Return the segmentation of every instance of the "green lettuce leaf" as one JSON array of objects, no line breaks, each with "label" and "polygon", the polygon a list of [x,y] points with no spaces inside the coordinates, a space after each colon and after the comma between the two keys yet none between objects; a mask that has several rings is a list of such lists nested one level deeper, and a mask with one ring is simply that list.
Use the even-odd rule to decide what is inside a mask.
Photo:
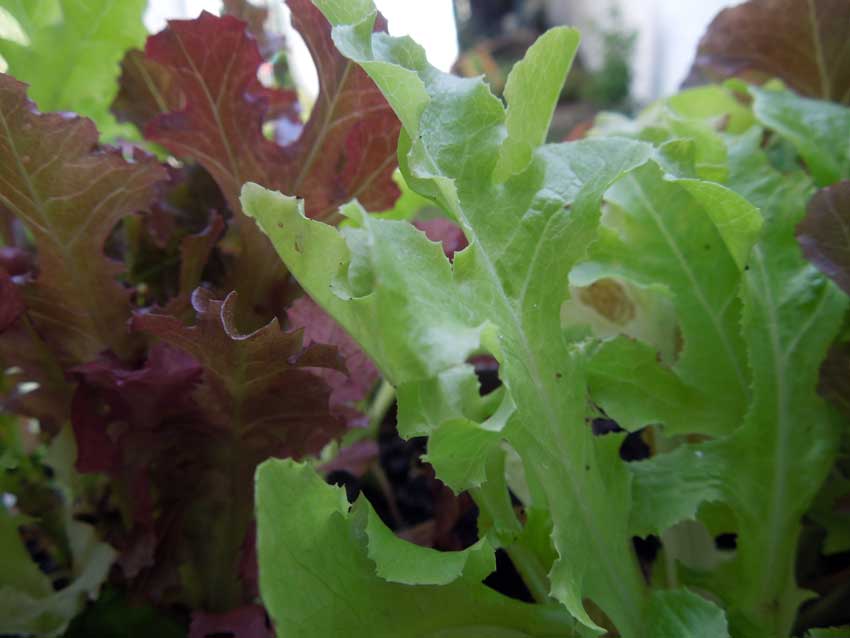
[{"label": "green lettuce leaf", "polygon": [[[794,235],[813,189],[812,179],[798,169],[780,173],[762,147],[763,130],[754,126],[742,134],[726,137],[729,161],[728,187],[750,202],[737,206],[714,199],[723,215],[708,215],[715,229],[688,225],[688,230],[657,226],[654,234],[636,235],[634,217],[658,194],[685,180],[666,179],[666,185],[638,188],[634,183],[646,166],[616,184],[608,198],[617,205],[604,220],[600,242],[592,250],[590,260],[576,268],[572,276],[585,282],[595,277],[614,274],[644,283],[667,282],[673,293],[685,347],[671,371],[711,402],[707,410],[692,398],[662,364],[653,364],[650,347],[613,340],[597,350],[600,368],[596,382],[591,373],[591,391],[602,406],[633,426],[661,422],[666,434],[709,434],[715,439],[683,446],[633,466],[633,529],[639,534],[660,533],[676,522],[697,517],[702,503],[724,501],[736,515],[737,552],[712,573],[689,576],[694,584],[714,592],[728,607],[733,636],[789,636],[799,604],[809,596],[795,584],[794,559],[803,515],[808,511],[835,460],[841,424],[816,392],[820,366],[841,325],[847,298],[802,257]],[[785,94],[752,89],[756,95],[755,114],[766,124],[764,103],[801,106],[784,124],[798,132],[802,141],[793,141],[802,156],[818,147],[819,124],[836,124],[825,117],[806,120],[806,115],[828,106]],[[676,265],[656,246],[667,237],[704,242],[714,259],[702,260],[696,243],[679,251],[692,277],[676,282]],[[700,430],[703,420],[683,421],[682,405],[716,417],[712,430]],[[696,203],[673,206],[667,213],[695,224]],[[643,398],[629,386],[637,370],[649,393]],[[708,358],[690,372],[693,342]],[[694,323],[695,313],[703,322],[714,316],[722,330]],[[819,156],[828,158],[832,145],[822,148]],[[721,188],[701,183],[702,193]],[[764,224],[755,222],[756,205]],[[816,166],[806,161],[816,180]],[[723,351],[724,339],[735,345]],[[711,285],[720,295],[713,298]]]},{"label": "green lettuce leaf", "polygon": [[[263,599],[281,635],[297,638],[348,636],[355,638],[388,638],[398,636],[403,627],[404,634],[426,638],[564,638],[574,635],[572,618],[552,606],[531,605],[507,598],[477,582],[487,573],[487,563],[476,565],[466,580],[459,580],[459,557],[472,562],[477,551],[439,554],[393,537],[363,498],[350,509],[343,489],[327,485],[309,466],[288,460],[269,460],[257,472],[258,548]],[[407,584],[397,582],[392,575],[402,566]],[[382,561],[401,561],[397,567]],[[377,565],[372,557],[381,556]]]},{"label": "green lettuce leaf", "polygon": [[[740,196],[717,184],[691,179],[671,179],[656,167],[647,164],[616,183],[607,196],[610,204],[589,260],[576,267],[570,275],[573,284],[587,285],[604,277],[618,276],[642,285],[662,285],[671,293],[683,344],[677,360],[671,369],[653,359],[653,352],[642,346],[613,341],[598,351],[592,364],[591,392],[594,397],[612,397],[611,409],[622,422],[638,427],[655,422],[665,423],[667,433],[696,432],[713,435],[731,432],[739,423],[745,410],[749,381],[743,342],[739,329],[741,309],[737,295],[748,252],[762,224],[756,209]],[[640,384],[644,378],[653,380],[647,389],[653,402],[646,402],[642,393],[627,388],[636,381],[633,371],[641,370]]]},{"label": "green lettuce leaf", "polygon": [[[631,170],[662,178],[647,144],[619,139],[595,140],[537,148],[524,171],[518,159],[500,160],[504,140],[513,135],[529,144],[539,135],[515,127],[501,103],[480,80],[466,80],[441,74],[427,64],[422,50],[408,39],[372,33],[375,11],[331,2],[317,3],[334,26],[334,41],[343,53],[360,63],[385,94],[404,125],[398,157],[406,182],[434,200],[463,228],[470,245],[449,263],[438,246],[406,223],[371,219],[356,203],[341,209],[351,224],[340,231],[306,218],[297,201],[249,184],[243,190],[243,209],[258,221],[300,284],[361,343],[390,382],[398,387],[402,432],[430,435],[429,456],[439,477],[448,477],[454,490],[489,485],[488,457],[505,440],[521,457],[535,506],[549,510],[557,558],[549,574],[549,591],[590,631],[601,631],[583,606],[588,598],[604,611],[624,636],[644,635],[646,616],[644,585],[629,543],[629,474],[617,455],[621,436],[594,438],[585,422],[586,351],[563,338],[559,307],[568,294],[567,276],[572,265],[582,258],[598,224],[602,196],[612,183]],[[485,409],[466,359],[484,350],[498,357],[508,402],[494,413]],[[716,213],[727,226],[755,232],[745,205],[725,190],[717,197],[736,206]],[[541,98],[531,91],[509,96],[508,110],[549,112],[547,104],[526,104],[551,95],[544,91]],[[553,36],[542,44],[551,56],[572,55],[572,39]],[[730,267],[736,271],[743,240],[717,233],[718,251],[730,243]],[[698,184],[672,187],[701,199],[712,189]],[[499,174],[498,161],[510,162],[510,174]]]},{"label": "green lettuce leaf", "polygon": [[850,108],[840,105],[798,96],[788,91],[769,90],[750,87],[749,91],[754,97],[753,112],[761,123],[792,143],[805,163],[817,186],[827,186],[850,176],[850,146],[847,142],[850,137]]},{"label": "green lettuce leaf", "polygon": [[[605,581],[614,578],[618,564],[634,569],[626,542],[627,476],[618,463],[617,450],[594,440],[584,421],[581,357],[564,346],[560,352],[553,351],[560,340],[558,301],[566,292],[566,269],[561,264],[562,278],[542,278],[539,272],[528,273],[529,282],[549,284],[538,290],[529,286],[524,299],[514,301],[486,261],[488,256],[477,242],[455,257],[454,271],[440,248],[409,224],[371,219],[355,204],[342,210],[356,225],[339,231],[304,217],[295,201],[250,185],[243,192],[243,207],[260,222],[301,284],[362,344],[390,381],[399,387],[400,410],[409,424],[418,416],[418,426],[408,425],[409,431],[431,434],[429,453],[439,475],[477,477],[450,483],[456,490],[480,485],[481,469],[470,474],[464,469],[476,464],[504,436],[517,450],[537,482],[551,491],[540,498],[563,517],[555,542],[562,558],[553,571],[553,595],[571,603],[573,613],[582,614],[576,574],[585,572],[603,601],[611,590]],[[477,422],[482,409],[467,358],[485,347],[502,358],[503,376],[516,406],[527,405],[531,412]],[[602,170],[604,151],[614,156],[624,144],[593,141],[570,146],[573,163]],[[565,252],[544,244],[556,238],[572,239],[566,231],[536,239],[548,263],[529,266],[552,271]],[[561,450],[548,472],[564,472],[563,481],[543,480],[539,459],[551,456],[554,448]],[[549,224],[570,224],[563,199],[548,207],[548,215],[565,217]],[[634,573],[634,596],[617,602],[624,607],[640,603],[642,587]],[[533,325],[540,318],[534,307],[547,302],[552,325]],[[571,496],[557,487],[568,483],[570,470],[583,481]],[[569,549],[593,543],[599,547],[593,558]],[[642,145],[633,144],[634,161],[644,161],[647,153]],[[557,413],[572,415],[572,428],[563,430]],[[602,472],[613,464],[611,483],[604,481]],[[613,573],[600,570],[594,559],[608,563]],[[539,370],[532,381],[526,371],[530,364]],[[582,527],[576,525],[576,516],[587,511]],[[637,608],[634,622],[640,623],[641,610]],[[439,445],[448,436],[452,445]],[[540,153],[536,165],[545,165]],[[547,225],[538,223],[538,234]],[[586,493],[596,491],[596,500]]]},{"label": "green lettuce leaf", "polygon": [[[398,157],[407,184],[442,207],[463,230],[470,244],[450,262],[436,245],[405,223],[370,219],[356,202],[341,210],[350,222],[341,232],[306,218],[297,201],[248,184],[243,191],[242,205],[269,235],[294,277],[361,343],[398,391],[401,433],[429,436],[427,459],[454,490],[471,489],[482,510],[486,540],[525,551],[548,570],[548,592],[581,623],[581,633],[599,632],[610,623],[620,635],[728,635],[726,615],[713,603],[681,588],[647,594],[627,544],[630,532],[662,534],[675,562],[677,539],[688,530],[678,522],[699,517],[707,503],[733,511],[738,548],[729,560],[690,561],[680,578],[726,603],[733,636],[788,636],[804,593],[795,582],[794,561],[801,521],[834,463],[840,430],[835,416],[815,391],[821,362],[839,329],[848,302],[841,292],[802,258],[794,234],[813,186],[845,176],[845,111],[781,92],[751,89],[755,100],[752,114],[725,89],[706,90],[656,106],[636,121],[615,124],[626,138],[594,138],[573,144],[541,146],[541,129],[516,122],[511,113],[533,112],[546,119],[557,73],[534,68],[536,55],[572,55],[570,38],[549,35],[513,71],[518,86],[536,77],[546,90],[507,92],[507,111],[482,83],[438,74],[411,41],[372,33],[375,12],[321,2],[339,49],[369,72],[404,124]],[[678,330],[667,336],[628,325],[629,333],[648,340],[575,341],[582,333],[568,303],[570,283],[577,292],[620,289],[606,301],[596,298],[587,303],[612,323],[629,324],[635,290],[650,291],[671,303],[643,303],[646,322],[674,313]],[[594,402],[630,429],[659,423],[656,457],[627,467],[618,459],[622,434],[594,438],[585,424],[588,390]],[[417,582],[457,583],[465,579],[472,557],[436,558],[426,571],[396,569],[394,542],[373,556],[378,572]],[[521,532],[501,508],[506,444],[521,460],[531,520]],[[498,358],[504,390],[492,400],[480,397],[467,359],[484,351]],[[757,122],[778,132],[785,158],[765,154]],[[553,556],[538,542],[541,512],[550,519]],[[792,146],[801,155],[813,179],[794,166]],[[683,447],[669,435],[700,435]],[[680,580],[673,565],[669,586]],[[784,163],[782,174],[770,160]]]},{"label": "green lettuce leaf", "polygon": [[650,605],[650,613],[653,638],[680,638],[684,636],[691,638],[724,638],[729,636],[726,618],[721,610],[707,600],[688,590],[660,590],[653,593]]},{"label": "green lettuce leaf", "polygon": [[[0,634],[45,638],[63,635],[70,622],[90,599],[96,598],[117,554],[113,548],[98,539],[93,527],[74,519],[72,484],[79,478],[74,474],[73,467],[76,450],[70,428],[66,428],[52,442],[45,455],[45,460],[53,470],[55,479],[49,483],[55,511],[38,511],[41,520],[10,512],[5,505],[0,506]],[[24,525],[35,526],[35,537],[50,543],[50,550],[45,550],[55,573],[60,563],[68,580],[63,586],[56,574],[49,577],[34,560],[18,529]],[[32,506],[21,492],[21,506]],[[63,538],[53,538],[53,532],[57,532]],[[59,555],[67,548],[67,557]],[[50,528],[53,521],[59,529]],[[4,485],[4,492],[11,486]]]},{"label": "green lettuce leaf", "polygon": [[[495,169],[495,179],[502,181],[512,175],[522,173],[531,161],[533,151],[545,141],[556,104],[579,43],[579,33],[573,29],[562,27],[547,32],[530,47],[524,59],[517,63],[509,75],[505,87],[504,96],[509,106],[506,117],[507,136],[500,150],[499,160]],[[526,98],[533,93],[536,99]]]},{"label": "green lettuce leaf", "polygon": [[[736,155],[742,152],[757,171],[736,170],[737,182],[731,185],[760,207],[765,218],[765,231],[750,256],[741,294],[743,306],[742,329],[753,379],[752,400],[743,426],[721,445],[731,464],[726,490],[738,520],[739,536],[736,558],[729,564],[736,587],[723,590],[726,598],[756,628],[741,635],[789,635],[798,604],[808,595],[797,588],[794,573],[794,559],[802,518],[832,466],[838,447],[840,422],[816,392],[820,365],[839,329],[848,301],[846,296],[802,257],[793,232],[805,212],[806,194],[797,183],[767,166],[767,157],[745,142],[740,148],[731,147],[732,165],[738,169]],[[746,185],[770,175],[773,187],[768,197],[760,197]]]},{"label": "green lettuce leaf", "polygon": [[19,26],[19,37],[12,39],[0,33],[0,54],[8,63],[8,72],[19,80],[30,84],[30,95],[42,111],[72,111],[93,119],[105,141],[119,136],[134,136],[133,128],[119,126],[109,111],[109,106],[116,93],[119,63],[127,49],[141,45],[148,34],[141,20],[146,4],[144,0],[4,0],[0,5]]}]

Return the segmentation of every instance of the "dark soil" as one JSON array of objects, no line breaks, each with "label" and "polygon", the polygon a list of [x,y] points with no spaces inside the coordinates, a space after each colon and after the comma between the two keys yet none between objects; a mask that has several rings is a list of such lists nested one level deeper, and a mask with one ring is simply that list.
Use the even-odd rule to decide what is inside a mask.
[{"label": "dark soil", "polygon": [[[328,483],[345,486],[349,500],[353,502],[362,491],[383,521],[400,536],[418,544],[446,551],[462,550],[478,541],[477,521],[478,509],[466,493],[456,495],[435,477],[432,467],[419,459],[426,452],[426,439],[422,437],[405,440],[399,437],[396,428],[396,410],[394,405],[388,412],[381,426],[378,439],[380,453],[375,468],[361,478],[341,469],[327,475]],[[508,556],[502,549],[496,552],[496,570],[483,582],[492,588],[510,597],[529,602],[534,600]],[[621,457],[628,462],[647,458],[651,452],[640,431],[626,435],[620,450]],[[475,362],[483,395],[499,387],[498,371],[493,360],[483,359]],[[661,544],[656,537],[634,539],[635,549],[647,575]],[[600,436],[623,431],[613,420],[601,418],[590,423],[594,433]],[[515,499],[517,507],[522,505]]]}]

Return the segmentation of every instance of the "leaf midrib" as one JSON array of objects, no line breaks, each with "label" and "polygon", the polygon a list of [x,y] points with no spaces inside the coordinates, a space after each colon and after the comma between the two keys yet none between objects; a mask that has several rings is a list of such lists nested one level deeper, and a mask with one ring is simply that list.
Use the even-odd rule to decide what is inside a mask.
[{"label": "leaf midrib", "polygon": [[744,396],[747,396],[747,383],[736,356],[736,352],[729,339],[717,315],[705,296],[703,289],[663,219],[657,212],[644,191],[642,186],[632,173],[626,177],[635,185],[637,195],[645,209],[652,219],[682,270],[685,274],[696,297],[705,314],[709,319],[719,339],[735,373],[739,386]]},{"label": "leaf midrib", "polygon": [[[541,396],[541,404],[546,415],[547,434],[552,441],[560,444],[561,439],[558,435],[561,421],[551,408],[558,402],[547,393],[541,390],[545,387],[540,371],[540,365],[530,346],[517,310],[511,302],[496,271],[494,264],[458,198],[458,207],[448,206],[449,210],[454,209],[463,222],[465,231],[472,235],[470,244],[477,244],[483,264],[498,293],[499,301],[506,311],[506,315],[512,324],[513,332],[518,338],[534,387],[538,389]],[[600,546],[599,542],[605,535],[600,532],[594,513],[587,499],[579,488],[579,482],[568,480],[567,484],[582,515],[584,526],[588,532],[594,546],[594,552],[600,564],[604,565],[611,589],[617,591],[621,608],[629,611],[633,615],[632,624],[633,629],[641,627],[639,607],[635,615],[635,597],[623,590],[625,583],[623,576],[609,558],[613,558],[610,553]],[[425,147],[424,154],[435,174],[446,177],[436,163],[429,150]],[[579,472],[570,465],[566,471],[568,479],[572,479]],[[569,452],[558,456],[560,462],[570,458]],[[593,468],[593,472],[598,472],[598,468]],[[564,467],[559,463],[555,467]],[[561,521],[562,526],[568,522]]]},{"label": "leaf midrib", "polygon": [[806,0],[809,25],[812,33],[812,42],[815,55],[815,59],[821,86],[821,94],[824,99],[828,100],[832,100],[832,89],[824,55],[823,46],[820,35],[816,12],[816,8],[813,0]]}]

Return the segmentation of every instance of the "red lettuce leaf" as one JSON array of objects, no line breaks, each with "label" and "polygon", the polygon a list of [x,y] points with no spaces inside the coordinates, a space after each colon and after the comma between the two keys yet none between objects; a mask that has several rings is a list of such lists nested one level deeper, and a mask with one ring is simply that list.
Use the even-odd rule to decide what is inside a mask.
[{"label": "red lettuce leaf", "polygon": [[465,235],[459,226],[450,220],[443,218],[437,218],[428,220],[416,220],[413,225],[422,230],[431,241],[442,242],[444,252],[449,259],[453,259],[455,252],[462,250],[467,247],[468,241]]},{"label": "red lettuce leaf", "polygon": [[29,253],[14,246],[2,246],[0,249],[0,268],[2,268],[12,277],[29,273],[33,267],[32,259]]},{"label": "red lettuce leaf", "polygon": [[336,346],[345,363],[345,372],[327,367],[315,371],[331,388],[330,404],[337,413],[345,416],[351,424],[366,425],[361,422],[364,416],[354,409],[354,404],[367,398],[380,376],[376,366],[355,341],[346,333],[342,327],[308,296],[304,296],[295,301],[287,311],[287,317],[292,327],[303,331],[304,345],[325,344]]},{"label": "red lettuce leaf", "polygon": [[255,593],[252,558],[243,555],[250,543],[253,516],[252,479],[255,466],[270,456],[300,457],[317,452],[344,429],[344,423],[329,411],[330,389],[310,370],[327,366],[341,368],[335,348],[316,344],[305,349],[299,332],[283,333],[275,320],[253,333],[241,335],[233,324],[236,293],[219,302],[200,288],[191,298],[198,318],[195,326],[187,326],[171,315],[137,314],[132,321],[133,328],[159,338],[142,367],[131,366],[107,354],[72,371],[79,384],[74,397],[72,419],[79,448],[77,468],[85,472],[106,472],[118,482],[125,497],[130,529],[110,540],[124,551],[124,560],[143,575],[135,581],[159,604],[176,602],[210,612],[225,612],[250,602]]},{"label": "red lettuce leaf", "polygon": [[[332,41],[330,25],[318,9],[308,0],[288,0],[294,26],[303,37],[317,66],[320,90],[316,103],[302,135],[288,154],[290,158],[284,188],[278,189],[305,199],[309,217],[325,219],[332,215],[339,205],[356,197],[369,211],[390,209],[400,193],[391,176],[397,164],[396,153],[400,124],[392,109],[372,81],[361,68],[340,54]],[[380,15],[376,23],[376,30],[386,30],[386,22]]]},{"label": "red lettuce leaf", "polygon": [[227,211],[227,206],[215,182],[203,168],[195,164],[178,169],[168,166],[169,180],[158,186],[158,199],[147,214],[131,217],[125,220],[120,242],[110,248],[113,254],[121,254],[127,266],[126,281],[134,287],[134,304],[138,307],[157,306],[167,313],[188,321],[194,317],[190,302],[191,292],[203,282],[206,287],[217,288],[226,276],[222,258],[223,246],[220,241],[224,233],[225,223],[220,211]]},{"label": "red lettuce leaf", "polygon": [[153,314],[137,314],[132,322],[134,328],[152,335],[193,356],[204,367],[204,382],[196,392],[198,403],[210,422],[239,434],[268,436],[273,446],[267,448],[267,452],[296,457],[317,452],[334,436],[342,432],[342,424],[328,413],[328,389],[317,376],[302,368],[327,368],[344,370],[335,347],[315,344],[303,349],[301,334],[297,332],[283,333],[275,318],[262,328],[248,335],[240,334],[235,324],[237,294],[232,292],[224,301],[214,301],[204,289],[198,289],[191,299],[199,320],[195,326],[188,327],[172,316]]},{"label": "red lettuce leaf", "polygon": [[119,91],[111,106],[111,111],[119,122],[130,122],[141,130],[151,121],[161,114],[181,110],[185,107],[186,99],[178,84],[176,75],[164,66],[145,56],[144,52],[137,49],[131,49],[125,55],[121,63],[121,74],[119,82]]},{"label": "red lettuce leaf", "polygon": [[0,365],[5,370],[6,378],[10,385],[31,384],[28,392],[16,393],[4,398],[3,408],[9,412],[37,419],[42,431],[49,434],[57,433],[67,421],[72,389],[65,379],[63,370],[52,356],[44,341],[35,331],[27,315],[25,304],[22,312],[0,335]]},{"label": "red lettuce leaf", "polygon": [[220,215],[214,213],[208,226],[199,233],[186,236],[182,239],[180,244],[181,262],[179,277],[179,283],[180,297],[188,299],[191,293],[201,282],[204,268],[209,260],[210,256],[215,245],[225,230],[224,220]]},{"label": "red lettuce leaf", "polygon": [[803,95],[850,104],[850,3],[844,0],[750,0],[739,5],[721,11],[709,26],[699,45],[691,79],[705,78],[713,81],[733,76],[743,76],[753,81],[777,76],[790,87]]},{"label": "red lettuce leaf", "polygon": [[295,107],[295,92],[264,88],[256,77],[262,58],[255,41],[248,33],[245,23],[230,16],[217,17],[205,12],[196,20],[172,20],[166,30],[149,38],[145,56],[172,72],[185,98],[185,107],[162,114],[146,124],[145,135],[181,157],[193,157],[203,164],[217,180],[235,212],[239,210],[238,195],[243,183],[252,181],[298,195],[309,202],[311,217],[328,218],[340,204],[356,197],[368,208],[383,210],[390,207],[400,193],[392,179],[400,123],[367,74],[338,53],[330,37],[330,26],[319,10],[305,0],[290,0],[294,25],[305,39],[317,65],[321,91],[301,137],[294,144],[284,148],[266,139],[261,129],[271,104],[277,114],[286,103]]},{"label": "red lettuce leaf", "polygon": [[223,0],[223,12],[224,14],[233,16],[245,22],[250,33],[259,41],[265,34],[265,25],[269,13],[267,8],[254,5],[248,0]]},{"label": "red lettuce leaf", "polygon": [[806,258],[843,289],[846,294],[850,294],[850,181],[846,180],[820,190],[814,195],[807,206],[806,216],[799,224],[796,231],[798,241]]},{"label": "red lettuce leaf", "polygon": [[332,220],[339,205],[356,197],[367,207],[382,210],[390,207],[399,194],[391,175],[396,165],[396,147],[400,123],[366,73],[338,53],[331,40],[329,24],[311,2],[291,1],[294,25],[301,31],[317,62],[320,80],[320,96],[297,141],[284,147],[266,138],[262,125],[270,119],[283,117],[298,123],[298,107],[294,91],[264,88],[256,77],[262,58],[255,39],[248,33],[245,23],[231,16],[217,17],[205,12],[197,20],[174,20],[164,31],[148,39],[143,62],[136,55],[127,59],[117,106],[120,115],[141,125],[146,139],[158,143],[180,158],[197,160],[216,180],[229,204],[241,243],[226,287],[240,291],[239,326],[254,330],[273,316],[281,316],[288,297],[285,269],[267,239],[241,211],[238,198],[243,183],[252,181],[307,199],[310,216]]},{"label": "red lettuce leaf", "polygon": [[[284,159],[283,149],[264,137],[262,127],[269,103],[279,99],[273,90],[262,87],[257,78],[257,70],[262,61],[256,42],[248,33],[243,22],[230,16],[217,17],[205,12],[196,20],[172,20],[165,30],[149,38],[145,49],[146,57],[159,64],[172,74],[185,99],[184,108],[159,114],[145,126],[145,137],[161,144],[178,157],[196,159],[214,176],[234,212],[239,210],[238,195],[243,183],[250,180],[275,186],[274,171]],[[295,103],[295,93],[287,92],[288,99]]]},{"label": "red lettuce leaf", "polygon": [[146,58],[169,74],[183,96],[183,108],[165,111],[144,124],[145,138],[160,144],[179,157],[196,159],[215,179],[235,216],[234,221],[241,239],[241,252],[228,287],[239,289],[243,303],[240,324],[255,329],[273,315],[279,300],[286,272],[267,239],[250,219],[241,214],[238,197],[242,184],[247,181],[278,185],[273,173],[285,160],[283,148],[265,138],[262,127],[271,105],[295,104],[295,93],[266,89],[257,80],[257,71],[262,60],[256,42],[248,33],[243,22],[230,16],[217,17],[205,12],[197,20],[171,20],[167,29],[149,38],[146,47]]},{"label": "red lettuce leaf", "polygon": [[5,75],[0,75],[0,155],[0,203],[21,221],[31,234],[37,253],[38,277],[23,289],[29,316],[34,326],[61,361],[72,364],[89,360],[106,347],[125,357],[135,349],[125,324],[129,315],[129,294],[116,279],[122,267],[104,255],[103,246],[114,226],[128,214],[148,207],[155,195],[154,185],[165,177],[165,172],[152,157],[137,153],[133,161],[127,161],[118,149],[97,146],[98,136],[94,124],[88,119],[57,114],[40,114],[26,96],[25,85]]},{"label": "red lettuce leaf", "polygon": [[6,331],[18,318],[23,313],[25,309],[23,298],[18,287],[14,282],[12,278],[5,268],[0,267],[0,333]]},{"label": "red lettuce leaf", "polygon": [[[850,294],[850,181],[845,180],[816,192],[807,206],[807,213],[796,229],[797,238],[804,256],[822,272],[829,277],[845,292]],[[819,393],[837,407],[846,415],[850,415],[850,343],[840,340],[833,344],[821,366],[818,387]]]},{"label": "red lettuce leaf", "polygon": [[359,441],[340,450],[334,458],[320,466],[319,470],[326,475],[339,471],[344,471],[358,478],[363,477],[379,459],[380,449],[376,441],[369,439]]},{"label": "red lettuce leaf", "polygon": [[[181,494],[184,500],[179,506],[185,508],[191,505],[191,498],[200,496],[200,489],[190,483],[174,483],[174,467],[186,466],[195,470],[206,461],[202,444],[207,440],[199,412],[192,399],[192,391],[200,382],[202,371],[197,362],[181,351],[158,344],[150,350],[144,365],[138,368],[123,362],[108,353],[69,372],[78,382],[73,398],[70,413],[77,446],[76,469],[81,472],[100,472],[108,474],[114,481],[125,523],[123,528],[105,530],[109,542],[121,551],[119,563],[127,579],[136,578],[144,569],[146,585],[153,600],[158,600],[165,583],[173,583],[177,577],[171,572],[179,562],[170,552],[181,552],[181,510],[172,511],[155,501],[156,488],[161,486]],[[157,534],[157,524],[164,530],[177,530],[170,546],[168,532]],[[158,522],[154,511],[163,511]]]},{"label": "red lettuce leaf", "polygon": [[71,373],[85,381],[75,393],[71,415],[78,446],[76,466],[80,472],[133,473],[146,469],[149,459],[141,458],[150,454],[150,447],[137,449],[135,458],[123,458],[122,447],[128,437],[147,436],[163,421],[182,418],[197,410],[191,399],[192,390],[201,381],[202,369],[192,357],[174,348],[156,345],[151,348],[144,366],[138,369],[124,363],[107,353],[93,361],[72,369]]},{"label": "red lettuce leaf", "polygon": [[222,636],[228,636],[234,638],[274,638],[274,632],[271,628],[264,609],[257,605],[247,605],[223,614],[212,614],[197,612],[192,615],[192,620],[189,632],[189,638],[210,638]]},{"label": "red lettuce leaf", "polygon": [[819,393],[842,411],[846,417],[850,417],[850,342],[839,342],[832,346],[820,368],[818,388]]},{"label": "red lettuce leaf", "polygon": [[[148,43],[148,54],[130,52],[124,61],[124,83],[114,108],[121,118],[144,127],[150,138],[199,163],[173,170],[138,150],[101,148],[92,122],[62,114],[40,115],[26,97],[25,86],[0,74],[0,222],[5,241],[13,245],[0,251],[0,352],[0,363],[20,368],[12,381],[35,381],[41,388],[3,407],[38,417],[53,432],[70,417],[78,447],[77,470],[111,476],[86,498],[83,507],[109,543],[121,550],[115,581],[164,605],[175,603],[197,610],[193,631],[233,624],[238,632],[261,631],[254,611],[242,613],[256,597],[256,561],[253,534],[253,473],[258,463],[273,455],[300,457],[318,452],[345,429],[352,405],[368,393],[378,374],[362,353],[325,314],[304,329],[283,333],[277,319],[294,287],[265,236],[240,212],[237,196],[243,180],[256,180],[288,189],[300,178],[305,188],[333,192],[337,204],[354,195],[380,202],[383,177],[390,182],[398,124],[386,104],[368,102],[379,93],[356,67],[338,66],[323,79],[323,89],[340,93],[314,110],[320,117],[309,131],[323,152],[316,154],[305,140],[285,147],[264,139],[261,126],[268,117],[297,117],[293,93],[263,88],[255,78],[260,59],[256,44],[239,20],[205,15],[195,21],[176,22]],[[324,28],[327,64],[342,61],[331,49],[329,29],[313,7],[305,28]],[[242,297],[253,318],[237,323],[237,307]],[[138,306],[163,308],[154,312],[131,314]],[[392,138],[391,149],[382,155],[385,136]],[[260,327],[245,334],[245,324]]]}]

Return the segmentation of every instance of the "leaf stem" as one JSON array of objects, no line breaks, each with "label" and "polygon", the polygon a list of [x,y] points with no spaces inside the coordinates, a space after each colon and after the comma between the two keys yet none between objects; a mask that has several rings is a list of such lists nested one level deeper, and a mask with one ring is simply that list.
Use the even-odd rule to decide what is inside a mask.
[{"label": "leaf stem", "polygon": [[[677,541],[681,533],[674,527],[665,530],[661,535],[661,539],[664,550],[663,555],[666,580],[667,586],[672,589],[679,586],[678,567],[675,556],[678,554],[679,546]],[[677,447],[676,443],[664,436],[658,427],[650,428],[654,450],[653,455],[672,452]]]},{"label": "leaf stem", "polygon": [[[505,543],[503,547],[533,599],[538,603],[544,604],[554,602],[549,594],[550,585],[547,573],[534,551],[525,545],[521,536],[509,544]],[[498,519],[498,515],[492,501],[485,497],[485,493],[478,490],[468,492],[475,502],[481,514],[494,521]],[[516,531],[522,530],[520,523],[514,518],[517,526]]]},{"label": "leaf stem", "polygon": [[396,398],[396,390],[386,379],[382,379],[381,383],[367,411],[368,425],[364,428],[352,429],[343,437],[340,443],[340,450],[363,440],[377,438],[382,423],[386,415]]},{"label": "leaf stem", "polygon": [[535,554],[528,548],[520,542],[516,542],[505,549],[514,566],[534,599],[538,603],[544,604],[552,602],[549,592],[549,582],[548,577],[542,565]]}]

